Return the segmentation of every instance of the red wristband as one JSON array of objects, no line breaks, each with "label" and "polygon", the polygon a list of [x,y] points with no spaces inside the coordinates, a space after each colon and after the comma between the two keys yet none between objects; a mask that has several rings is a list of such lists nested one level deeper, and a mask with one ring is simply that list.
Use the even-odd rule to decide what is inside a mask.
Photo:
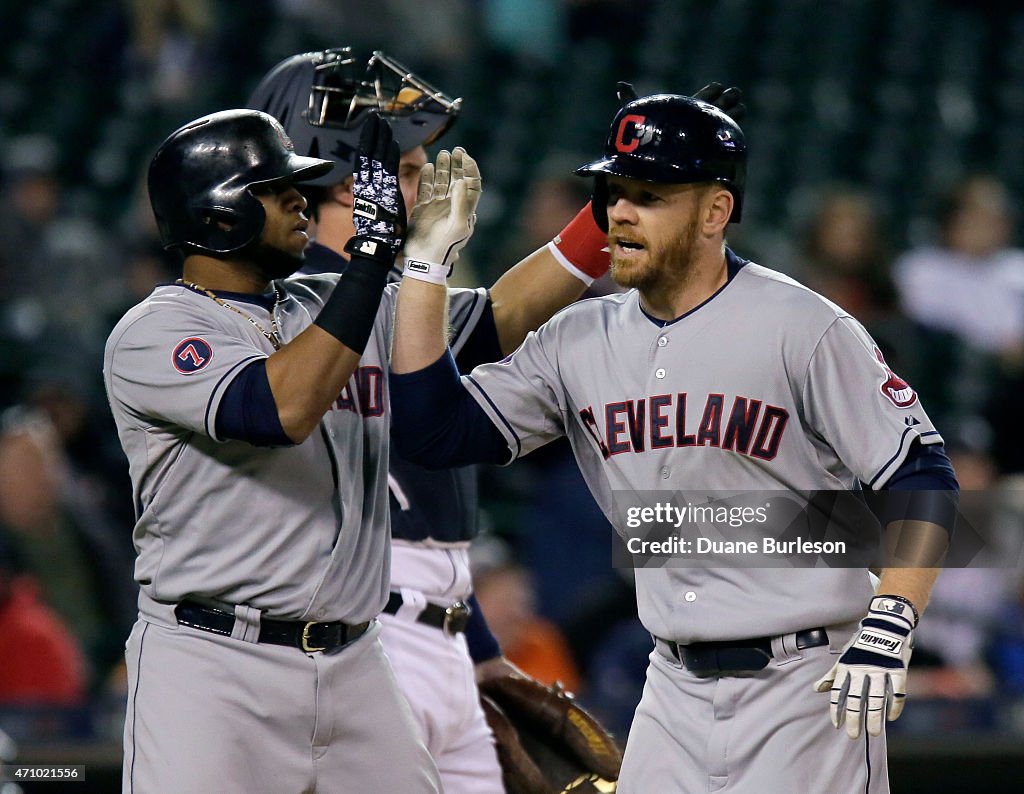
[{"label": "red wristband", "polygon": [[609,270],[610,258],[606,234],[597,226],[592,214],[590,201],[583,208],[553,240],[551,246],[556,257],[563,266],[575,275],[584,274],[588,279],[593,280],[601,277]]}]

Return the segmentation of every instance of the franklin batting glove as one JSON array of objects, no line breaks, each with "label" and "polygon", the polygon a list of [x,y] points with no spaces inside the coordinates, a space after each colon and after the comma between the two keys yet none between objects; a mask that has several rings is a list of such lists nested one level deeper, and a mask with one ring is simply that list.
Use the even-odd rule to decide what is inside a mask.
[{"label": "franklin batting glove", "polygon": [[440,151],[434,164],[427,164],[421,171],[416,204],[413,211],[413,226],[404,250],[405,262],[404,275],[421,280],[444,285],[450,275],[461,250],[472,235],[476,219],[476,210],[482,191],[482,186],[479,168],[474,159],[460,147],[456,147],[452,153]]},{"label": "franklin batting glove", "polygon": [[845,723],[848,736],[852,739],[859,737],[865,722],[869,736],[881,735],[885,718],[892,722],[900,716],[905,702],[907,672],[912,650],[913,631],[917,624],[917,613],[911,602],[899,596],[881,594],[871,601],[868,613],[838,661],[826,675],[815,683],[814,688],[817,692],[831,691],[830,714],[832,723],[837,729]]}]

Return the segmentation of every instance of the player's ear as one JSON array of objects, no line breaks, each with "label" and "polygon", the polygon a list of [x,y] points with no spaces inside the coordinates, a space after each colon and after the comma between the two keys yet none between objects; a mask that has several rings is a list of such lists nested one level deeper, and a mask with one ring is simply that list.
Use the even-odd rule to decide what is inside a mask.
[{"label": "player's ear", "polygon": [[704,230],[706,234],[713,235],[723,231],[728,223],[734,209],[734,198],[731,192],[725,189],[715,186],[710,189],[705,206]]},{"label": "player's ear", "polygon": [[352,193],[353,178],[350,176],[342,182],[334,185],[329,189],[329,193],[332,199],[339,204],[350,209],[354,206],[353,191]]}]

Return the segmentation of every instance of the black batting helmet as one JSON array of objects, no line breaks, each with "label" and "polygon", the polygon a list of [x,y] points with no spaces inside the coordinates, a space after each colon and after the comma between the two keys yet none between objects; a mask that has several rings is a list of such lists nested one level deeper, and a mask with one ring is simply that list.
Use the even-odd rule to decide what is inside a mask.
[{"label": "black batting helmet", "polygon": [[322,176],[334,167],[330,161],[297,155],[281,124],[268,114],[256,110],[240,109],[217,112],[192,121],[171,134],[161,145],[150,163],[148,175],[148,191],[164,248],[188,246],[210,253],[229,253],[241,249],[259,236],[265,223],[263,204],[250,192],[253,187],[306,182]]},{"label": "black batting helmet", "polygon": [[723,184],[734,196],[734,206],[730,221],[737,222],[741,219],[747,155],[744,134],[735,121],[713,105],[684,95],[658,94],[630,100],[618,111],[610,128],[603,157],[576,169],[578,175],[594,175],[598,180],[593,206],[595,217],[601,227],[607,229],[607,208],[599,196],[604,175],[609,174],[658,183],[684,183],[717,182]]},{"label": "black batting helmet", "polygon": [[311,184],[326,186],[340,182],[352,173],[361,128],[369,112],[375,110],[389,121],[401,151],[428,145],[439,138],[454,122],[461,108],[462,99],[452,99],[379,51],[375,52],[364,68],[355,61],[350,46],[295,55],[279,63],[259,82],[247,105],[273,115],[285,126],[298,151],[309,156],[330,158],[338,166],[329,176],[313,180]]}]

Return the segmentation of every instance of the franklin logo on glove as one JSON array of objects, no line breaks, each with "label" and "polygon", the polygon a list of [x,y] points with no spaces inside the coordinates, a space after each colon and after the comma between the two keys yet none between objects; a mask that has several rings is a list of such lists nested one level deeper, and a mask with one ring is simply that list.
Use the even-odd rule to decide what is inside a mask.
[{"label": "franklin logo on glove", "polygon": [[886,652],[894,656],[898,656],[903,642],[901,639],[888,635],[876,633],[866,630],[862,630],[859,635],[855,643],[855,646],[865,647],[873,650]]},{"label": "franklin logo on glove", "polygon": [[361,198],[355,198],[353,209],[354,214],[359,216],[375,220],[378,218],[377,205],[371,202]]}]

